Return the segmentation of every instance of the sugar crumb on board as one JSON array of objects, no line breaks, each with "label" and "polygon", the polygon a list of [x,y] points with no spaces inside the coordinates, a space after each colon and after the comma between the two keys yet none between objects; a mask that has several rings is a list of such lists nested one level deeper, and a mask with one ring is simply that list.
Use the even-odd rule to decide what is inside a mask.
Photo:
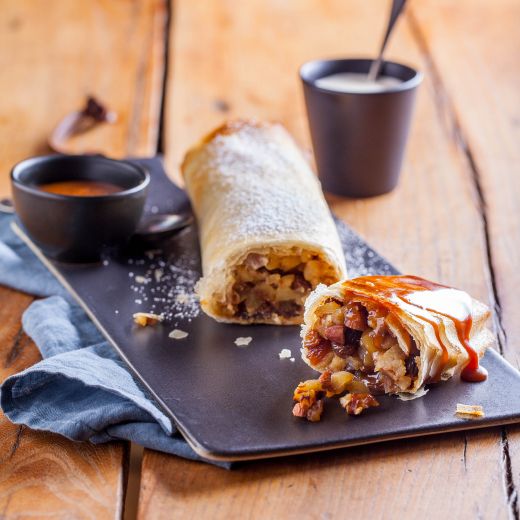
[{"label": "sugar crumb on board", "polygon": [[280,359],[289,359],[292,357],[292,353],[290,349],[285,348],[281,350],[278,355]]},{"label": "sugar crumb on board", "polygon": [[148,306],[150,312],[163,315],[166,321],[173,322],[178,320],[190,322],[199,315],[200,309],[198,298],[195,292],[195,285],[200,277],[198,258],[188,252],[172,255],[168,255],[160,249],[146,251],[142,256],[129,259],[128,264],[133,266],[133,271],[129,273],[130,283],[130,290],[134,297],[134,302],[138,305],[143,304]]},{"label": "sugar crumb on board", "polygon": [[234,342],[236,346],[243,347],[248,346],[251,342],[253,338],[251,337],[237,337]]},{"label": "sugar crumb on board", "polygon": [[181,329],[175,329],[169,333],[169,338],[179,340],[184,339],[189,335],[188,332],[180,330]]}]

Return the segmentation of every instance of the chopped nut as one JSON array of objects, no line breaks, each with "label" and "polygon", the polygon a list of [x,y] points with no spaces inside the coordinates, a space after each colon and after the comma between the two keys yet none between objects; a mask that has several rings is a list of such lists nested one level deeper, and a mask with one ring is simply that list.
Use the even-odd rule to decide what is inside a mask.
[{"label": "chopped nut", "polygon": [[136,324],[142,327],[145,327],[149,325],[155,325],[163,321],[163,316],[151,313],[138,312],[138,313],[133,314],[133,319]]},{"label": "chopped nut", "polygon": [[306,417],[308,411],[318,400],[322,398],[324,393],[321,382],[317,380],[308,380],[300,383],[294,392],[293,399],[297,404],[293,409],[293,415],[300,417]]},{"label": "chopped nut", "polygon": [[316,422],[320,421],[323,410],[323,399],[319,399],[314,402],[309,406],[306,405],[306,403],[296,403],[293,408],[293,416],[305,418],[312,422]]},{"label": "chopped nut", "polygon": [[146,278],[143,276],[137,275],[139,276],[135,276],[134,281],[135,279],[135,282],[140,284],[144,284],[148,282],[147,278]]},{"label": "chopped nut", "polygon": [[240,347],[249,345],[253,338],[251,337],[237,337],[235,341],[234,340],[235,345]]},{"label": "chopped nut", "polygon": [[188,335],[188,333],[179,329],[174,329],[171,333],[170,331],[169,338],[170,338],[178,340],[186,338]]},{"label": "chopped nut", "polygon": [[320,376],[318,380],[320,384],[322,389],[326,391],[333,391],[333,389],[331,381],[332,373],[330,370],[325,370]]},{"label": "chopped nut", "polygon": [[456,406],[456,415],[466,416],[466,418],[484,417],[484,411],[482,406],[478,405],[468,405],[457,403]]},{"label": "chopped nut", "polygon": [[370,394],[366,393],[350,393],[340,398],[340,402],[341,406],[345,409],[348,415],[358,415],[362,413],[364,409],[371,407],[375,407],[379,406],[379,402]]},{"label": "chopped nut", "polygon": [[320,421],[322,412],[323,412],[323,399],[319,399],[311,406],[307,412],[306,416],[307,420],[311,421],[312,422],[316,422]]},{"label": "chopped nut", "polygon": [[326,392],[326,397],[332,397],[336,395],[340,394],[346,391],[349,384],[353,381],[354,377],[350,372],[342,371],[332,373],[329,369],[321,374],[319,381],[322,385],[322,389]]},{"label": "chopped nut", "polygon": [[294,416],[299,417],[306,418],[308,407],[301,403],[296,403],[293,408],[292,412]]}]

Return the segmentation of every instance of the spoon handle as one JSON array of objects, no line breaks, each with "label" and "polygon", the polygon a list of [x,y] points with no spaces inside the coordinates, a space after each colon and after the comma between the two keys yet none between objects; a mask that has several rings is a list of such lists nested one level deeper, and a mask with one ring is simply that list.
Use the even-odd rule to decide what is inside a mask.
[{"label": "spoon handle", "polygon": [[392,30],[404,7],[406,0],[393,0],[390,15],[386,32],[377,59],[372,62],[369,72],[368,77],[369,81],[375,81],[380,71],[383,59],[383,55]]}]

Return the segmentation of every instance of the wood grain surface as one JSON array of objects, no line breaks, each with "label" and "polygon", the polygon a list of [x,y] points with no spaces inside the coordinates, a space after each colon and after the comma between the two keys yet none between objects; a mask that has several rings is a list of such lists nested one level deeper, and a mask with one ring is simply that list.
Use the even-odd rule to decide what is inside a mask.
[{"label": "wood grain surface", "polygon": [[[81,108],[86,94],[93,94],[119,115],[116,125],[104,125],[69,143],[69,151],[99,151],[111,156],[152,155],[163,149],[171,176],[178,179],[178,166],[187,147],[216,125],[232,116],[282,120],[305,150],[311,149],[297,68],[308,59],[333,56],[371,56],[377,51],[389,4],[387,0],[248,0],[175,0],[170,5],[168,61],[164,60],[168,0],[3,0],[0,21],[0,93],[0,196],[8,193],[8,172],[13,163],[29,155],[49,152],[46,143],[50,130],[69,111]],[[425,71],[400,185],[393,193],[367,201],[328,197],[334,210],[400,269],[461,287],[494,306],[498,348],[515,366],[520,367],[520,327],[516,302],[520,281],[516,268],[520,259],[519,227],[520,168],[520,71],[518,64],[520,3],[516,0],[417,0],[410,2],[390,46],[388,58],[414,65]],[[520,427],[510,427],[425,438],[240,465],[230,472],[148,450],[144,451],[138,518],[384,518],[519,518],[517,490],[520,483]],[[116,518],[122,514],[128,455],[122,443],[103,446],[73,443],[61,437],[14,426],[0,416],[0,518]],[[35,345],[21,332],[21,315],[33,297],[0,287],[0,380],[40,359]],[[165,64],[168,68],[163,125],[160,118]]]},{"label": "wood grain surface", "polygon": [[[492,302],[495,312],[495,323],[501,351],[516,368],[520,368],[520,325],[518,305],[520,249],[520,220],[518,216],[518,202],[520,198],[520,88],[520,69],[518,65],[518,52],[520,48],[520,34],[515,28],[520,16],[520,3],[514,0],[499,0],[492,2],[463,0],[455,3],[444,0],[436,2],[421,0],[413,7],[411,22],[423,49],[431,57],[430,64],[431,73],[435,78],[444,104],[449,107],[451,132],[465,156],[478,192],[480,209],[486,236]],[[520,485],[520,427],[509,427],[503,431],[504,460],[507,472],[506,489],[513,515],[519,518],[518,490]]]},{"label": "wood grain surface", "polygon": [[14,163],[31,155],[49,153],[47,140],[52,129],[69,112],[83,108],[87,95],[93,95],[117,113],[117,123],[101,125],[66,145],[69,152],[99,152],[110,156],[155,155],[157,144],[162,90],[164,31],[166,20],[165,0],[142,0],[137,2],[102,0],[83,1],[43,0],[4,0],[1,7],[0,56],[2,101],[0,105],[0,159],[2,167],[0,193],[7,194],[7,173]]},{"label": "wood grain surface", "polygon": [[[73,518],[115,518],[121,514],[124,480],[124,463],[125,450],[121,443],[113,443],[102,446],[94,446],[88,443],[74,443],[56,434],[32,431],[26,427],[11,424],[0,411],[0,518],[27,518],[32,516],[64,519]],[[40,360],[37,348],[21,329],[21,317],[23,312],[32,301],[32,297],[0,287],[0,381]]]},{"label": "wood grain surface", "polygon": [[[374,518],[403,517],[505,518],[518,516],[514,493],[515,453],[504,430],[461,433],[315,455],[246,464],[229,473],[144,450],[139,518],[195,517],[204,518],[345,518]],[[175,6],[170,46],[165,149],[170,172],[175,176],[185,149],[220,121],[234,116],[282,120],[303,146],[310,147],[297,69],[305,60],[325,56],[374,54],[389,4],[381,0],[371,2],[302,0],[297,3],[255,0],[238,10],[233,1],[178,1]],[[334,210],[402,270],[453,284],[494,305],[496,300],[496,264],[491,264],[489,222],[482,203],[483,185],[475,175],[475,157],[454,127],[456,102],[450,103],[435,56],[429,48],[419,13],[423,8],[440,41],[446,38],[441,28],[453,23],[451,2],[443,2],[439,10],[436,2],[423,0],[405,15],[393,40],[388,57],[414,64],[427,73],[420,93],[400,187],[391,194],[369,200],[330,199]],[[461,40],[456,26],[450,26],[452,49],[444,56],[448,64]],[[470,2],[459,8],[461,24]],[[504,118],[511,117],[506,107],[497,106]],[[477,134],[481,120],[468,123]],[[474,102],[478,102],[478,83],[473,84]],[[479,107],[483,119],[490,108]],[[474,80],[467,70],[466,82]],[[487,59],[493,61],[493,53],[488,51]],[[501,9],[487,4],[487,10]],[[450,78],[458,71],[449,70]]]},{"label": "wood grain surface", "polygon": [[[164,57],[166,2],[161,0],[122,1],[4,0],[1,5],[0,28],[0,94],[0,195],[9,194],[8,173],[14,162],[35,154],[48,153],[46,141],[55,124],[67,113],[82,107],[86,95],[93,94],[119,115],[116,124],[101,126],[70,143],[69,151],[98,151],[113,156],[155,154],[158,140]],[[102,446],[71,442],[62,437],[13,425],[2,415],[0,421],[0,518],[118,518],[122,514],[126,474],[127,449],[121,442]],[[37,362],[40,358],[36,347],[21,331],[21,315],[33,299],[29,296],[0,287],[0,380]]]}]

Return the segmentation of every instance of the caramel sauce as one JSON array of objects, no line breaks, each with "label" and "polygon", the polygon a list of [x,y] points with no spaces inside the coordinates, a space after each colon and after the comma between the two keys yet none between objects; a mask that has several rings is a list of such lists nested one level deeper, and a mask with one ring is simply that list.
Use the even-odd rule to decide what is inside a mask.
[{"label": "caramel sauce", "polygon": [[[469,356],[469,360],[461,374],[461,378],[469,382],[480,382],[487,379],[487,371],[480,366],[478,353],[472,348],[469,341],[472,325],[471,309],[466,303],[461,296],[458,301],[449,301],[455,311],[449,313],[440,311],[430,306],[421,305],[414,301],[413,295],[421,291],[439,291],[443,290],[456,291],[447,286],[435,283],[418,277],[406,275],[398,276],[367,276],[348,281],[345,285],[355,294],[363,297],[370,297],[374,289],[386,300],[396,297],[408,304],[423,310],[437,314],[447,318],[454,324],[458,338]],[[439,370],[432,379],[438,381],[449,359],[448,349],[441,338],[439,323],[426,317],[421,314],[418,318],[430,324],[434,331],[437,340],[443,351]],[[381,305],[393,311],[400,312],[399,306],[388,301],[380,301]],[[454,315],[462,309],[463,315]],[[466,294],[459,291],[461,295]]]},{"label": "caramel sauce", "polygon": [[80,197],[99,196],[107,195],[123,191],[121,187],[111,183],[87,180],[67,180],[65,181],[55,182],[38,185],[38,188],[43,191],[56,194]]},{"label": "caramel sauce", "polygon": [[316,346],[310,347],[308,350],[307,357],[313,365],[317,365],[321,363],[325,356],[332,352],[332,348],[330,343],[331,342],[327,341],[323,343]]},{"label": "caramel sauce", "polygon": [[332,350],[331,342],[327,339],[323,338],[316,332],[311,332],[308,336],[304,341],[304,346],[307,350],[307,356],[310,361],[314,365],[321,363],[325,356],[329,354]]}]

